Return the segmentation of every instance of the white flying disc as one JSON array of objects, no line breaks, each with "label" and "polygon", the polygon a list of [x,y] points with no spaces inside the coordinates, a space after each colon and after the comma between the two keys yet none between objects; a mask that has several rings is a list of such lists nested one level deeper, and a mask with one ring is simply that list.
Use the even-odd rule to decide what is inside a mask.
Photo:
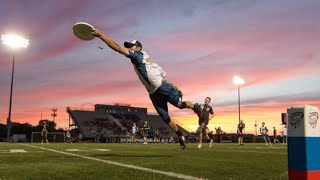
[{"label": "white flying disc", "polygon": [[91,40],[95,38],[96,37],[92,34],[92,30],[95,28],[93,26],[87,23],[83,22],[79,22],[73,25],[73,32],[75,35],[77,37],[82,40]]}]

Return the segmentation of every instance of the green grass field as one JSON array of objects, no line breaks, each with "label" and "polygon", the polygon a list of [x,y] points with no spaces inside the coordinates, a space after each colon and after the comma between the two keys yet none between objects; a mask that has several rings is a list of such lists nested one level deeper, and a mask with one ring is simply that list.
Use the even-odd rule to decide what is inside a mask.
[{"label": "green grass field", "polygon": [[[149,179],[176,179],[179,177],[186,179],[194,179],[198,178],[224,180],[245,180],[264,179],[268,180],[272,179],[276,180],[287,179],[287,148],[277,143],[271,147],[264,144],[248,144],[240,147],[235,144],[214,144],[212,148],[208,148],[208,144],[204,144],[202,149],[197,149],[197,144],[187,144],[187,149],[181,150],[178,144],[111,144],[94,143],[90,144],[86,143],[74,144],[58,144],[54,143],[48,144],[33,144],[29,143],[23,144],[14,144],[0,143],[0,180],[23,179],[60,179]],[[24,152],[15,152],[17,151],[26,151]]]}]

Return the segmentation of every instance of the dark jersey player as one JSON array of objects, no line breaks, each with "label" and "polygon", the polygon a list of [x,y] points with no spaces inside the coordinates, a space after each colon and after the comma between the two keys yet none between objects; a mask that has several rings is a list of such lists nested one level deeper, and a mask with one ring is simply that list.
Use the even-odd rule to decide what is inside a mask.
[{"label": "dark jersey player", "polygon": [[150,130],[150,126],[149,126],[147,121],[145,121],[142,128],[141,129],[144,141],[143,145],[144,144],[147,144],[148,130]]},{"label": "dark jersey player", "polygon": [[240,120],[240,124],[239,122],[237,129],[238,138],[238,142],[239,146],[242,145],[243,145],[243,135],[245,132],[244,133],[245,129],[245,123],[244,125],[243,120]]},{"label": "dark jersey player", "polygon": [[173,131],[178,135],[181,148],[185,150],[186,144],[185,138],[175,122],[171,121],[168,110],[168,102],[174,106],[181,109],[187,108],[192,109],[194,108],[194,104],[188,101],[182,101],[182,92],[174,85],[168,81],[163,78],[167,75],[158,64],[151,62],[151,59],[148,54],[144,51],[142,51],[142,45],[138,40],[133,40],[129,42],[125,42],[124,45],[125,48],[122,47],[108,36],[96,29],[93,29],[92,32],[93,35],[100,38],[103,41],[113,50],[129,58],[138,77],[141,82],[145,87],[149,94],[149,96],[157,112]]},{"label": "dark jersey player", "polygon": [[199,141],[198,148],[202,148],[202,143],[203,135],[204,133],[206,137],[209,141],[210,139],[210,148],[212,145],[213,141],[208,135],[205,131],[210,120],[213,118],[214,114],[212,107],[209,104],[211,100],[211,98],[210,97],[206,97],[204,103],[199,105],[197,104],[193,105],[195,106],[194,109],[195,113],[198,115],[199,119],[199,126],[197,130],[197,134],[199,135]]},{"label": "dark jersey player", "polygon": [[274,144],[276,144],[276,142],[280,143],[280,142],[277,138],[277,131],[275,127],[273,127],[273,134],[274,140]]}]

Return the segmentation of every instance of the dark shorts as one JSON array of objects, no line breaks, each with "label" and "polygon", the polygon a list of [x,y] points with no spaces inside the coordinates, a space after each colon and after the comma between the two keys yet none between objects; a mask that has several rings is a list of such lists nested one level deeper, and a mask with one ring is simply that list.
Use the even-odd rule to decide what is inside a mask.
[{"label": "dark shorts", "polygon": [[243,133],[241,129],[241,132],[239,129],[237,132],[238,137],[243,137]]},{"label": "dark shorts", "polygon": [[143,137],[147,137],[148,136],[148,132],[147,131],[143,131],[142,133]]},{"label": "dark shorts", "polygon": [[199,120],[199,130],[200,128],[202,133],[206,131],[205,130],[208,124],[208,122],[203,121],[205,122],[200,122]]},{"label": "dark shorts", "polygon": [[167,81],[163,81],[161,86],[157,89],[155,93],[149,95],[150,98],[156,110],[163,120],[167,122],[170,118],[169,119],[168,106],[168,102],[174,106],[179,108],[182,104],[182,92],[174,85]]},{"label": "dark shorts", "polygon": [[242,133],[238,133],[238,137],[243,137],[243,134]]}]

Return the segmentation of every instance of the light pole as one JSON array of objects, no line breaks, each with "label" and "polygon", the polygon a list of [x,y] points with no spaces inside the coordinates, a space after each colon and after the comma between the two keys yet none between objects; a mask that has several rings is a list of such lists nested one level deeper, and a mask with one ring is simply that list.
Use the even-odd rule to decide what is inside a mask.
[{"label": "light pole", "polygon": [[9,111],[7,121],[7,142],[11,141],[10,140],[11,119],[12,98],[13,84],[14,73],[15,57],[15,50],[21,48],[26,48],[29,44],[29,40],[25,39],[24,38],[17,35],[11,34],[1,35],[1,39],[4,45],[6,45],[13,49],[13,55],[12,66],[11,85],[10,92]]},{"label": "light pole", "polygon": [[233,82],[236,86],[237,84],[238,90],[238,106],[239,120],[239,124],[240,122],[240,118],[241,120],[240,115],[240,85],[243,85],[245,82],[242,78],[238,76],[234,76],[233,78]]}]

